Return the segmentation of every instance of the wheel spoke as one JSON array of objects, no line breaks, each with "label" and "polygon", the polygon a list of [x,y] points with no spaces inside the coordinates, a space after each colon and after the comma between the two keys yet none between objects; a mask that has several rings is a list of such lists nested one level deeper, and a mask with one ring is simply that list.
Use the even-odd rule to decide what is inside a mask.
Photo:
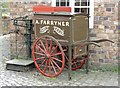
[{"label": "wheel spoke", "polygon": [[50,61],[48,62],[49,64],[48,68],[49,66],[49,74],[52,75],[52,70],[51,72],[52,69],[51,68]]},{"label": "wheel spoke", "polygon": [[62,54],[62,52],[59,52],[55,54],[50,55],[53,56],[57,56]]},{"label": "wheel spoke", "polygon": [[73,64],[76,68],[77,66],[76,62],[73,62]]},{"label": "wheel spoke", "polygon": [[46,60],[46,59],[38,66],[41,67],[43,65]]},{"label": "wheel spoke", "polygon": [[44,44],[43,44],[42,40],[39,40],[43,47],[46,53],[47,53],[47,51]]},{"label": "wheel spoke", "polygon": [[46,61],[43,72],[46,72],[48,61],[47,59]]},{"label": "wheel spoke", "polygon": [[50,46],[49,53],[51,51],[52,47],[52,38],[50,41]]},{"label": "wheel spoke", "polygon": [[64,49],[63,52],[66,52],[67,50],[68,49]]},{"label": "wheel spoke", "polygon": [[41,57],[39,58],[34,59],[36,60],[41,60],[45,58],[46,57]]},{"label": "wheel spoke", "polygon": [[57,66],[60,71],[61,69],[55,61],[51,59],[52,62]]},{"label": "wheel spoke", "polygon": [[41,53],[35,52],[33,53],[36,54],[44,56],[46,55]]},{"label": "wheel spoke", "polygon": [[46,53],[40,46],[36,44],[37,48],[38,47],[45,55]]},{"label": "wheel spoke", "polygon": [[51,51],[50,55],[51,54],[56,50],[58,46],[57,46]]},{"label": "wheel spoke", "polygon": [[57,61],[62,62],[62,61],[57,58],[53,57],[51,58]]},{"label": "wheel spoke", "polygon": [[69,60],[67,56],[65,54],[65,58],[68,63],[69,61]]},{"label": "wheel spoke", "polygon": [[73,57],[72,62],[75,67],[79,67],[77,66],[78,58],[74,59]]},{"label": "wheel spoke", "polygon": [[55,73],[56,75],[57,73],[55,67],[53,64],[52,60],[51,63],[53,69]]},{"label": "wheel spoke", "polygon": [[48,53],[48,43],[47,39],[45,39],[46,43],[46,50]]}]

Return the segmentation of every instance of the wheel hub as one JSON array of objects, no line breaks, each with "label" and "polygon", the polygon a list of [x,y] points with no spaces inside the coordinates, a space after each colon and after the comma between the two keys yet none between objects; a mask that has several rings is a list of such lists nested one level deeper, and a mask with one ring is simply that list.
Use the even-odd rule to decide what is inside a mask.
[{"label": "wheel hub", "polygon": [[46,58],[48,59],[52,56],[49,54],[50,53],[46,54]]}]

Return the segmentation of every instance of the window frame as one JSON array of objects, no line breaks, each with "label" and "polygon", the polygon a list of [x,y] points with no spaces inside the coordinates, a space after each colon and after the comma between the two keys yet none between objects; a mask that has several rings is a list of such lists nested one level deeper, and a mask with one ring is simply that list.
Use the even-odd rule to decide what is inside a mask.
[{"label": "window frame", "polygon": [[[75,6],[75,0],[69,0],[69,5],[71,8],[71,13],[74,14],[75,12],[75,8],[89,8],[89,28],[92,29],[93,29],[94,25],[94,0],[88,0],[86,1],[90,1],[88,6],[88,3],[87,6]],[[56,2],[57,0],[52,0],[52,6],[55,7],[56,7]],[[66,5],[68,0],[64,0],[66,1]],[[62,0],[58,0],[60,2]],[[81,1],[82,0],[80,0],[80,1]],[[60,4],[59,5],[60,7]]]}]

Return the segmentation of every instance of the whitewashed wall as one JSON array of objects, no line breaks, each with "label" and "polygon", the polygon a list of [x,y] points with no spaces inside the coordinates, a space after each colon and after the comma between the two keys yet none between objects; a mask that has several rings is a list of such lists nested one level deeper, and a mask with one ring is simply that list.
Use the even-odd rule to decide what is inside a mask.
[{"label": "whitewashed wall", "polygon": [[10,59],[10,35],[3,35],[5,36],[0,36],[0,59]]}]

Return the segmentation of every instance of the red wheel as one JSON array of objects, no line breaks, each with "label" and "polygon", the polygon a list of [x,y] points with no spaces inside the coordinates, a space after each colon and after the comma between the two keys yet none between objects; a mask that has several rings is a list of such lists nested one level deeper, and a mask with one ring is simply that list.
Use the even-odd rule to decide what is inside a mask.
[{"label": "red wheel", "polygon": [[80,46],[76,48],[79,48],[76,50],[76,54],[74,56],[73,54],[72,63],[72,70],[74,70],[81,69],[85,63],[87,56],[88,55],[80,55],[78,54],[79,50],[83,47],[86,47],[82,45],[78,45]]},{"label": "red wheel", "polygon": [[43,36],[37,39],[34,44],[33,47],[32,52],[32,56],[34,60],[34,62],[36,66],[40,73],[41,73],[45,76],[50,77],[55,77],[59,75],[62,71],[64,67],[65,62],[64,53],[62,48],[59,42],[57,41],[56,40],[56,39],[51,36],[50,36],[47,35]]},{"label": "red wheel", "polygon": [[[86,58],[86,56],[77,56],[72,58],[72,64],[71,62],[72,67],[72,71],[73,69],[74,71],[78,69],[83,68],[81,67],[85,64]],[[68,62],[69,60],[66,55],[66,64],[65,65],[68,69]]]},{"label": "red wheel", "polygon": [[[85,63],[87,56],[85,55],[77,55],[78,52],[76,52],[76,55],[72,55],[72,60],[71,64],[72,66],[72,70],[76,70],[82,68]],[[69,60],[68,57],[69,57],[66,53],[65,59],[66,61],[65,65],[68,69],[68,64]],[[68,51],[68,49],[67,51],[68,47],[66,47],[64,48],[65,52]],[[78,49],[81,47],[83,46],[78,46],[80,47]],[[78,51],[80,50],[76,50]]]},{"label": "red wheel", "polygon": [[76,70],[82,68],[82,67],[84,64],[86,60],[86,56],[76,56],[78,57],[73,57],[72,60],[72,70]]}]

